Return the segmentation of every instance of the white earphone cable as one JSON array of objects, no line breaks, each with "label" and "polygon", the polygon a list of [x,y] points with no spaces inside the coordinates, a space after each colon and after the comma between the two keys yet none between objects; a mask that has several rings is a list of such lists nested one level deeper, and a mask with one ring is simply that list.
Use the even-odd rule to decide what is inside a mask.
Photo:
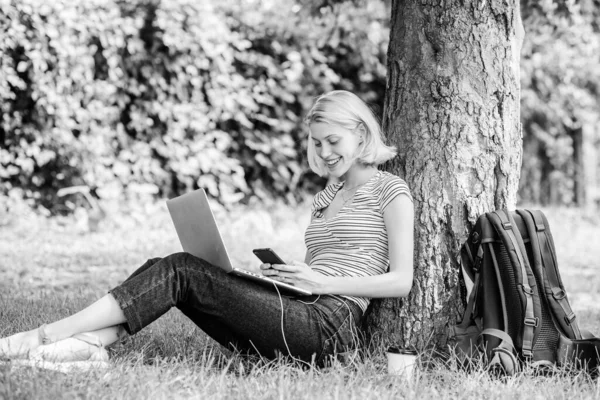
[{"label": "white earphone cable", "polygon": [[294,361],[305,364],[310,367],[313,367],[313,365],[305,361],[300,359],[293,356],[286,339],[284,328],[284,307],[283,303],[282,296],[276,284],[272,285],[274,286],[278,294],[280,302],[281,308],[281,330],[284,343],[288,352],[288,354]]}]

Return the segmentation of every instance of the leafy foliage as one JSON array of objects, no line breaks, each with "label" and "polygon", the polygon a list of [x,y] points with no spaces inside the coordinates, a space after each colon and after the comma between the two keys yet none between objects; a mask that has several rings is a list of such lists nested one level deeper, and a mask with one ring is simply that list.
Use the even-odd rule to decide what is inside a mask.
[{"label": "leafy foliage", "polygon": [[[598,24],[600,13],[600,3],[596,0],[581,1],[577,4],[571,1],[547,0],[539,2],[527,2],[524,6],[524,22],[526,33],[521,59],[522,95],[522,118],[525,147],[520,192],[522,199],[538,203],[556,202],[570,205],[574,200],[573,194],[575,175],[573,145],[574,137],[581,134],[581,129],[586,125],[593,126],[600,121],[600,28]],[[600,132],[594,132],[586,145],[599,147]]]},{"label": "leafy foliage", "polygon": [[0,102],[2,121],[0,128],[0,192],[19,192],[52,208],[58,201],[56,194],[61,187],[84,184],[103,193],[144,190],[168,197],[201,186],[226,205],[250,197],[286,196],[291,202],[300,189],[309,189],[319,180],[308,172],[304,155],[305,133],[301,118],[317,94],[336,88],[349,89],[380,103],[383,96],[386,11],[383,3],[373,3],[366,14],[355,4],[339,4],[315,14],[291,0],[242,2],[227,0],[210,2],[141,0],[136,2],[95,0],[84,2],[5,1],[0,12],[0,26],[6,34],[0,37]]},{"label": "leafy foliage", "polygon": [[[358,93],[380,113],[385,90],[385,57],[388,41],[389,1],[227,0],[216,1],[96,0],[85,2],[26,0],[1,0],[0,19],[0,97],[0,194],[29,198],[56,211],[64,200],[56,196],[59,188],[87,184],[99,197],[146,192],[166,198],[201,186],[224,204],[276,196],[294,202],[300,192],[313,189],[321,181],[308,171],[304,153],[305,133],[301,119],[316,95],[339,87]],[[600,120],[599,88],[600,76],[600,1],[545,0],[538,2],[524,0],[522,9],[526,34],[522,55],[522,116],[525,150],[520,191],[522,201],[572,203],[575,174],[572,147],[573,138],[585,124]]]}]

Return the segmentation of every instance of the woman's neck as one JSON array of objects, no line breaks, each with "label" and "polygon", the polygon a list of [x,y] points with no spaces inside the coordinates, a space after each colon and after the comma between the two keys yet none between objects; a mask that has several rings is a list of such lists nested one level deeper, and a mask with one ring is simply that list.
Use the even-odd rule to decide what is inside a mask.
[{"label": "woman's neck", "polygon": [[372,166],[355,165],[346,172],[341,178],[341,180],[344,180],[344,187],[350,188],[366,183],[377,171],[377,167]]}]

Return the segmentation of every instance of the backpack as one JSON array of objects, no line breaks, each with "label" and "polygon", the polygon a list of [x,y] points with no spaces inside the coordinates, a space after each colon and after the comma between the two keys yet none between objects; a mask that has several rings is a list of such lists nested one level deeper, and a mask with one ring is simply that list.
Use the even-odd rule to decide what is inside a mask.
[{"label": "backpack", "polygon": [[567,295],[559,273],[553,239],[547,219],[541,211],[535,210],[497,210],[480,216],[460,251],[460,258],[463,293],[466,305],[462,320],[450,328],[449,339],[461,364],[468,366],[477,360],[482,360],[489,370],[501,374],[511,375],[519,371],[524,364],[539,366],[575,366],[596,373],[600,347],[600,340],[581,330],[568,301]]}]

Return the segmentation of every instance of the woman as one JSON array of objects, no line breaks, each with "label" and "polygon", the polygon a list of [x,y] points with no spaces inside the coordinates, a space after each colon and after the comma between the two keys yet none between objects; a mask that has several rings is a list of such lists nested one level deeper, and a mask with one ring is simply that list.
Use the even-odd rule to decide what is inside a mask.
[{"label": "woman", "polygon": [[305,235],[307,250],[305,261],[282,265],[261,264],[263,275],[310,290],[315,295],[307,297],[282,297],[278,291],[260,286],[251,281],[227,274],[223,270],[185,252],[149,260],[120,285],[79,313],[31,331],[23,332],[0,340],[0,357],[11,358],[31,357],[55,361],[102,360],[108,357],[104,347],[116,341],[126,332],[133,335],[173,307],[177,307],[206,333],[225,346],[271,358],[280,353],[320,365],[330,356],[354,347],[361,320],[371,298],[407,296],[412,284],[413,254],[413,207],[411,195],[404,181],[390,173],[378,171],[377,166],[396,155],[395,149],[384,144],[379,125],[369,108],[357,96],[345,91],[333,91],[318,98],[305,119],[309,128],[308,155],[310,167],[318,174],[336,181],[314,196],[312,218]]}]

